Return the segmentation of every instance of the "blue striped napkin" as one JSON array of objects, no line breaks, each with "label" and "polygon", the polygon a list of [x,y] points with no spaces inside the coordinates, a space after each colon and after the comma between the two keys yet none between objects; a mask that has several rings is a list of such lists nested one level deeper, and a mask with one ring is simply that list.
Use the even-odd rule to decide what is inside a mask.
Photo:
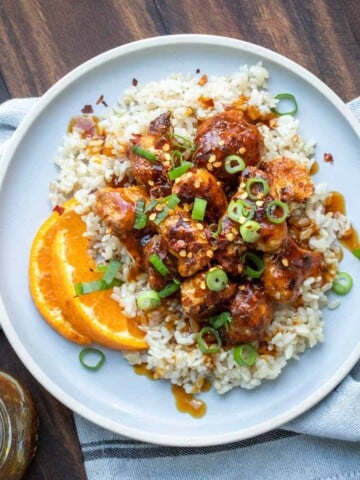
[{"label": "blue striped napkin", "polygon": [[[319,404],[309,411],[281,428],[251,439],[219,446],[195,448],[159,446],[130,439],[103,429],[75,414],[75,420],[82,449],[88,480],[139,480],[177,479],[191,480],[200,478],[204,480],[267,480],[271,478],[279,480],[360,480],[360,361],[341,384]],[[33,99],[16,99],[6,102],[0,106],[0,145],[7,141],[26,113],[37,100]],[[347,105],[360,121],[360,97]]]}]

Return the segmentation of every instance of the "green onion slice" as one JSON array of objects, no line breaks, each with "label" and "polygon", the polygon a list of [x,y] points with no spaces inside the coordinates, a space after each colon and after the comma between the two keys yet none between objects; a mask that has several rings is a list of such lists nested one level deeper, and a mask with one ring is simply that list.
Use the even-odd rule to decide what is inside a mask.
[{"label": "green onion slice", "polygon": [[147,290],[138,294],[136,300],[137,305],[139,309],[144,310],[150,310],[159,307],[161,304],[161,299],[159,295],[159,293],[154,290]]},{"label": "green onion slice", "polygon": [[100,272],[106,272],[107,268],[108,268],[108,264],[107,263],[103,263],[101,264],[97,264],[96,266],[96,270]]},{"label": "green onion slice", "polygon": [[110,285],[113,281],[122,265],[122,262],[118,260],[111,260],[108,265],[102,279],[106,284]]},{"label": "green onion slice", "polygon": [[147,222],[147,217],[145,213],[144,214],[145,204],[145,200],[140,200],[136,202],[135,209],[135,220],[133,226],[133,228],[138,230],[142,229],[146,226]]},{"label": "green onion slice", "polygon": [[179,148],[190,151],[190,152],[194,152],[196,147],[195,143],[190,139],[181,135],[177,134],[172,134],[171,136],[174,140],[172,141],[173,145]]},{"label": "green onion slice", "polygon": [[233,353],[233,357],[235,362],[240,366],[253,366],[256,362],[256,361],[258,354],[256,350],[252,345],[248,344],[243,344],[234,348]]},{"label": "green onion slice", "polygon": [[[213,238],[217,238],[222,232],[223,222],[224,221],[223,218],[221,218],[218,224],[211,224],[210,226],[211,233],[212,231],[212,236]],[[212,227],[213,225],[213,228],[211,228]]]},{"label": "green onion slice", "polygon": [[232,319],[230,312],[225,311],[227,312],[222,312],[221,314],[211,317],[210,318],[209,322],[212,327],[217,330],[222,327],[228,328],[228,325],[231,323]]},{"label": "green onion slice", "polygon": [[278,106],[279,106],[282,100],[287,100],[291,102],[293,107],[291,110],[283,112],[278,110],[278,107],[274,108],[271,109],[272,112],[279,116],[286,115],[296,115],[297,111],[298,111],[298,107],[296,99],[293,94],[285,93],[280,93],[275,96],[275,99],[279,100]]},{"label": "green onion slice", "polygon": [[[219,334],[218,331],[211,327],[205,327],[200,330],[200,331],[197,336],[197,344],[200,350],[203,354],[212,354],[217,353],[221,350],[222,342]],[[204,338],[205,335],[211,335],[214,337],[216,344],[215,346],[209,346],[206,342]]]},{"label": "green onion slice", "polygon": [[[279,200],[274,200],[270,202],[269,202],[267,206],[266,207],[266,215],[268,219],[271,223],[277,224],[281,224],[285,221],[289,214],[289,208],[288,204]],[[278,212],[280,209],[280,215]]]},{"label": "green onion slice", "polygon": [[353,254],[356,258],[360,259],[360,248],[355,248],[352,252]]},{"label": "green onion slice", "polygon": [[175,194],[172,194],[162,199],[161,203],[166,203],[168,208],[170,209],[174,209],[178,204],[180,202],[180,198]]},{"label": "green onion slice", "polygon": [[179,177],[185,173],[191,168],[193,167],[193,164],[191,162],[185,161],[181,164],[181,165],[169,171],[168,174],[169,177],[172,181]]},{"label": "green onion slice", "polygon": [[[256,178],[251,178],[247,180],[245,188],[249,198],[253,200],[259,200],[265,197],[269,192],[269,186],[268,182],[264,179],[260,177],[254,177]],[[255,194],[254,192],[255,189]]]},{"label": "green onion slice", "polygon": [[154,200],[151,200],[144,210],[144,214],[148,213],[157,205],[158,201],[157,199],[152,199]]},{"label": "green onion slice", "polygon": [[255,209],[253,205],[246,201],[241,199],[232,200],[229,205],[227,210],[227,214],[230,219],[234,221],[239,223],[242,219],[247,220],[252,219],[255,213]]},{"label": "green onion slice", "polygon": [[226,272],[220,268],[216,267],[214,267],[207,272],[205,278],[205,282],[208,289],[212,291],[216,291],[216,292],[224,290],[224,289],[228,283],[228,278]]},{"label": "green onion slice", "polygon": [[246,166],[246,164],[242,157],[241,157],[237,155],[230,155],[225,158],[224,167],[227,173],[232,174],[240,172],[244,170]]},{"label": "green onion slice", "polygon": [[348,293],[352,288],[353,284],[353,280],[351,276],[351,275],[346,272],[338,272],[332,286],[332,290],[337,294],[340,295],[344,295]]},{"label": "green onion slice", "polygon": [[154,224],[158,225],[163,221],[169,216],[169,208],[166,206],[165,206],[162,211],[159,212],[153,222]]},{"label": "green onion slice", "polygon": [[168,285],[158,292],[160,298],[165,298],[173,294],[178,291],[180,287],[180,283],[178,280],[174,279],[172,283],[168,284]]},{"label": "green onion slice", "polygon": [[174,150],[171,154],[171,162],[174,169],[176,166],[176,164],[181,165],[183,162],[183,154],[178,150]]},{"label": "green onion slice", "polygon": [[149,260],[150,262],[153,266],[160,274],[164,276],[168,274],[169,272],[169,270],[162,260],[159,256],[158,254],[154,253],[149,256]]},{"label": "green onion slice", "polygon": [[[82,365],[86,368],[90,370],[96,371],[99,370],[104,363],[106,358],[104,353],[98,349],[92,348],[88,347],[90,348],[85,348],[80,351],[79,356],[79,360]],[[94,363],[90,360],[98,360],[96,361],[98,362]]]},{"label": "green onion slice", "polygon": [[157,155],[139,146],[135,145],[132,148],[132,152],[152,162],[154,162],[158,160],[158,159]]},{"label": "green onion slice", "polygon": [[243,223],[240,227],[240,233],[243,240],[247,243],[253,243],[257,241],[260,237],[259,231],[261,227],[259,223],[255,221],[250,220]]},{"label": "green onion slice", "polygon": [[202,221],[204,220],[207,204],[207,200],[205,200],[201,198],[195,197],[194,203],[192,211],[191,217],[193,220]]},{"label": "green onion slice", "polygon": [[245,275],[246,275],[251,278],[260,278],[263,273],[265,269],[265,264],[262,258],[261,258],[257,255],[254,253],[250,252],[246,252],[242,257],[242,261],[243,261],[245,265],[245,269],[244,271]]},{"label": "green onion slice", "polygon": [[96,292],[110,289],[116,286],[120,286],[123,282],[115,278],[109,283],[106,283],[103,278],[97,280],[86,282],[80,282],[74,284],[74,288],[76,296],[79,296]]}]

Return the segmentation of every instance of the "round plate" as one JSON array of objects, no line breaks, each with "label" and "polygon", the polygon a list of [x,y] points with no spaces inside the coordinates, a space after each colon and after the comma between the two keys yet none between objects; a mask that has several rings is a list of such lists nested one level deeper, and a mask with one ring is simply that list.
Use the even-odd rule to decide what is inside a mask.
[{"label": "round plate", "polygon": [[[283,424],[313,406],[336,386],[360,357],[360,336],[357,314],[360,308],[360,296],[355,294],[360,280],[358,261],[346,252],[341,268],[353,274],[355,286],[336,311],[324,311],[325,327],[325,343],[305,352],[299,361],[291,360],[277,380],[266,382],[253,392],[236,389],[221,397],[212,391],[203,395],[209,411],[202,419],[196,419],[178,412],[167,381],[153,382],[135,373],[116,351],[106,351],[107,361],[98,373],[86,371],[77,360],[80,347],[61,338],[41,318],[31,300],[28,287],[28,259],[32,240],[39,226],[49,216],[48,184],[56,175],[53,159],[66,131],[69,119],[87,104],[94,104],[101,93],[111,106],[136,77],[141,83],[160,79],[173,72],[195,72],[198,68],[205,74],[229,74],[244,64],[255,64],[261,60],[270,73],[269,89],[274,93],[291,92],[296,96],[299,106],[300,134],[317,140],[317,158],[321,168],[314,181],[326,181],[330,188],[346,194],[348,213],[356,226],[360,226],[360,215],[357,203],[360,174],[358,155],[360,149],[359,126],[340,99],[316,77],[286,58],[258,46],[229,38],[195,35],[180,35],[148,39],[119,47],[90,60],[63,78],[43,96],[18,129],[1,166],[0,214],[1,320],[6,334],[23,363],[43,386],[59,400],[75,412],[108,429],[138,439],[171,445],[185,446],[215,445],[255,436]],[[331,166],[323,161],[324,152],[331,152],[335,160]],[[105,107],[97,105],[95,113],[100,113]]]}]

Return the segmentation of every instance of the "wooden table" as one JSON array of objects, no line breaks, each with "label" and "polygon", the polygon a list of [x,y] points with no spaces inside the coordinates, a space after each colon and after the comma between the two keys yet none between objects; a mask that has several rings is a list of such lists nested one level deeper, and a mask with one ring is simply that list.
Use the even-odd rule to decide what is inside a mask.
[{"label": "wooden table", "polygon": [[[0,101],[15,97],[39,96],[66,73],[88,59],[106,50],[131,41],[158,35],[185,33],[196,33],[224,35],[252,42],[277,51],[304,66],[328,84],[346,102],[360,94],[360,20],[358,0],[129,0],[76,0],[0,0]],[[25,480],[81,480],[86,478],[74,424],[72,413],[53,398],[35,381],[18,359],[4,335],[0,333],[0,369],[6,369],[25,381],[30,389],[36,402],[41,422],[39,446],[37,455],[25,476]]]}]

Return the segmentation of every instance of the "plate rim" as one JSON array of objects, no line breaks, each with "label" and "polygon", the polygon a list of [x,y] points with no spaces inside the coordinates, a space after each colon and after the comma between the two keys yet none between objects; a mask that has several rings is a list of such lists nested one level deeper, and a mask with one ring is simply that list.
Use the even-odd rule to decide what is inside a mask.
[{"label": "plate rim", "polygon": [[[170,446],[187,446],[196,447],[218,445],[244,440],[265,433],[294,419],[315,405],[333,390],[343,379],[360,358],[360,342],[347,359],[324,384],[298,405],[260,424],[228,433],[209,435],[198,437],[144,431],[117,423],[83,405],[60,387],[51,379],[33,359],[18,335],[8,315],[0,291],[0,313],[2,327],[9,341],[25,367],[46,390],[71,410],[99,426],[134,439]],[[32,124],[52,101],[76,80],[85,75],[90,71],[113,59],[142,50],[166,45],[187,44],[193,43],[207,45],[213,45],[233,48],[250,53],[271,61],[291,71],[318,90],[343,116],[352,130],[360,137],[360,123],[337,94],[311,72],[288,58],[265,47],[230,37],[200,34],[181,34],[151,37],[139,40],[116,47],[87,60],[60,79],[48,90],[30,110],[12,136],[12,140],[3,152],[0,168],[0,192],[5,177],[18,146],[29,130]]]}]

